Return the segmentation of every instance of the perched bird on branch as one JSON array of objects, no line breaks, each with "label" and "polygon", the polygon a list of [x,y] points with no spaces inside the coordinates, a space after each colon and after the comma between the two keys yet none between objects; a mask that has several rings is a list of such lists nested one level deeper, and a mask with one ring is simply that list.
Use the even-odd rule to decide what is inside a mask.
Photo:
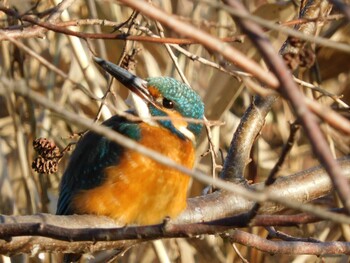
[{"label": "perched bird on branch", "polygon": [[[90,131],[81,138],[77,145],[62,179],[57,209],[57,215],[84,214],[92,214],[108,216],[114,219],[121,225],[143,225],[160,223],[167,217],[173,218],[177,216],[185,209],[187,193],[190,178],[185,174],[157,162],[148,157],[113,142],[100,135]],[[136,121],[120,116],[113,116],[102,124],[123,135],[136,141],[144,146],[156,151],[189,168],[193,168],[195,156],[195,142],[203,126],[201,122],[191,122],[190,119],[203,120],[204,106],[198,94],[187,85],[169,77],[152,77],[144,80],[132,74],[123,68],[99,58],[94,58],[95,62],[130,90],[135,109],[132,113],[140,119]]]}]

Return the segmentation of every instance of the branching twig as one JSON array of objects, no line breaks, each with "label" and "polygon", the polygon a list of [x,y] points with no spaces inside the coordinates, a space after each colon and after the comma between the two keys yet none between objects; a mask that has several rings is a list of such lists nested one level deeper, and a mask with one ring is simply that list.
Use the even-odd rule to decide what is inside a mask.
[{"label": "branching twig", "polygon": [[[276,176],[281,167],[290,151],[294,143],[296,134],[299,129],[299,126],[298,126],[295,121],[293,124],[290,124],[290,132],[289,137],[286,144],[284,146],[282,150],[282,152],[279,159],[270,172],[267,178],[264,183],[264,188],[269,186],[273,184],[276,180]],[[256,203],[253,207],[249,213],[250,213],[251,217],[255,217],[257,214],[262,204]]]},{"label": "branching twig", "polygon": [[234,230],[230,236],[229,234],[229,239],[233,242],[245,245],[251,247],[255,248],[262,251],[274,254],[291,254],[296,255],[305,254],[316,255],[339,254],[350,254],[350,242],[336,242],[338,241],[328,242],[314,243],[310,242],[290,241],[273,241],[262,238],[256,235],[251,234],[240,230]]},{"label": "branching twig", "polygon": [[277,173],[279,172],[285,160],[285,159],[291,150],[295,142],[295,138],[300,126],[295,122],[290,124],[290,133],[286,143],[282,149],[282,151],[280,156],[277,162],[270,172],[268,177],[265,182],[265,186],[269,186],[275,182]]},{"label": "branching twig", "polygon": [[[44,37],[44,33],[46,32],[46,29],[41,27],[31,27],[27,28],[22,28],[19,30],[0,30],[2,34],[2,36],[0,36],[0,41],[3,40],[3,35],[6,35],[7,37],[18,38],[27,38],[40,37]],[[51,22],[51,23],[57,20],[62,12],[68,8],[69,6],[73,4],[74,0],[63,0],[60,4],[54,7],[49,9],[48,12],[45,12],[45,15],[47,15],[46,21]],[[4,7],[1,3],[1,9],[4,10],[8,8]]]},{"label": "branching twig", "polygon": [[294,237],[292,236],[276,230],[274,227],[268,226],[270,227],[266,227],[266,231],[267,230],[269,234],[268,233],[267,239],[272,239],[276,238],[279,239],[286,241],[293,241],[310,242],[319,243],[322,241],[312,238],[306,238]]},{"label": "branching twig", "polygon": [[265,122],[265,118],[271,107],[274,102],[277,98],[276,96],[271,96],[264,98],[257,96],[254,99],[254,100],[243,116],[231,142],[230,149],[228,155],[225,160],[224,167],[220,176],[226,180],[232,181],[238,183],[245,183],[244,172],[245,168],[249,161],[251,148],[256,138],[259,133]]}]

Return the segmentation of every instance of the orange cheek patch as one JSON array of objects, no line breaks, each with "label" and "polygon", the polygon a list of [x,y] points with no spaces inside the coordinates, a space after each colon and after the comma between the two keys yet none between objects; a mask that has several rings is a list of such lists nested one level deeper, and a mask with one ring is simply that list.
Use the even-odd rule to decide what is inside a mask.
[{"label": "orange cheek patch", "polygon": [[150,86],[149,88],[148,86],[148,90],[151,94],[153,98],[154,97],[155,99],[160,97],[161,95],[158,89],[153,86]]}]

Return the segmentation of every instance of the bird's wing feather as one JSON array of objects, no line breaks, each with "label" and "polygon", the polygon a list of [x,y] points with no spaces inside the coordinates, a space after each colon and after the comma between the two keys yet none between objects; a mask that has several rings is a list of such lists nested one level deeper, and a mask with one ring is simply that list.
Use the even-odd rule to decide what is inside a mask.
[{"label": "bird's wing feather", "polygon": [[[112,142],[100,135],[90,131],[80,139],[72,155],[67,168],[63,175],[60,187],[60,193],[58,201],[56,214],[61,215],[67,215],[75,213],[70,205],[73,197],[78,191],[90,189],[99,185],[104,181],[105,177],[104,171],[106,167],[117,164],[124,153],[122,146]],[[102,124],[107,126],[120,133],[138,141],[140,134],[137,123],[129,121],[122,117],[118,116],[113,116]]]}]

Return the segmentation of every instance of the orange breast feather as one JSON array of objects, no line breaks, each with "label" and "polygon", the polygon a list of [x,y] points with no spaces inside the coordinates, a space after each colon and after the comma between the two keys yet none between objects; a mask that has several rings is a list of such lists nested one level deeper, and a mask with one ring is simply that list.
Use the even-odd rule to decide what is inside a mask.
[{"label": "orange breast feather", "polygon": [[[173,169],[158,163],[149,158],[134,151],[126,150],[122,160],[117,166],[108,167],[105,171],[107,180],[101,185],[92,189],[80,192],[73,200],[73,205],[77,213],[85,214],[93,214],[109,216],[115,219],[119,224],[137,224],[142,225],[160,223],[164,218],[168,216],[173,218],[180,214],[186,207],[186,200],[189,177]],[[195,154],[192,142],[182,140],[166,129],[152,126],[144,123],[141,126],[141,138],[140,143],[145,146],[161,153],[172,159],[178,163],[190,168],[193,167]]]}]

